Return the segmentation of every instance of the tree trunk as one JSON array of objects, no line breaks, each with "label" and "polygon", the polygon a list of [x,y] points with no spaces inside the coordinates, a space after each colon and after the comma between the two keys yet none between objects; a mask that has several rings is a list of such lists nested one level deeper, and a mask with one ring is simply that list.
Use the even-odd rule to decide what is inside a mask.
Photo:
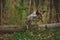
[{"label": "tree trunk", "polygon": [[2,19],[4,18],[5,10],[5,6],[6,0],[1,0],[1,25],[3,25],[3,23]]},{"label": "tree trunk", "polygon": [[37,10],[39,5],[39,0],[35,0],[35,5]]},{"label": "tree trunk", "polygon": [[50,8],[49,19],[49,23],[51,23],[52,19],[51,21],[52,17],[52,0],[50,0]]},{"label": "tree trunk", "polygon": [[54,6],[56,13],[56,21],[59,22],[59,20],[58,16],[60,15],[59,12],[59,0],[53,0]]},{"label": "tree trunk", "polygon": [[2,12],[1,7],[1,0],[0,1],[0,26],[1,24],[1,10]]},{"label": "tree trunk", "polygon": [[25,1],[21,0],[21,6],[23,6],[24,2]]}]

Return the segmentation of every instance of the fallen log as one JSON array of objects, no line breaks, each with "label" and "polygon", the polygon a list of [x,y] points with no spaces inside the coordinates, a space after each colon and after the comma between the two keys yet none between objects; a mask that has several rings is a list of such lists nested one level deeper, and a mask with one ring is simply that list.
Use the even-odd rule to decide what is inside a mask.
[{"label": "fallen log", "polygon": [[11,33],[19,31],[25,31],[27,29],[25,27],[21,27],[18,25],[0,25],[0,33]]},{"label": "fallen log", "polygon": [[[0,33],[10,33],[20,31],[26,31],[28,29],[24,26],[25,27],[21,27],[18,25],[0,25]],[[38,28],[43,27],[51,28],[60,27],[60,23],[54,23],[50,24],[44,24],[38,25]],[[30,29],[31,28],[32,29],[36,27],[37,26],[32,26],[34,27],[27,27]]]},{"label": "fallen log", "polygon": [[50,24],[43,24],[37,26],[42,27],[53,28],[60,27],[60,23],[54,23]]}]

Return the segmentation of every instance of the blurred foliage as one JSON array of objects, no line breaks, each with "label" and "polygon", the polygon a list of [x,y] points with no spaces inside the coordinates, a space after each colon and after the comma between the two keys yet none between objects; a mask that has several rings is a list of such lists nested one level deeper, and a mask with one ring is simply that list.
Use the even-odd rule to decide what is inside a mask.
[{"label": "blurred foliage", "polygon": [[[60,40],[60,28],[51,29],[53,28],[49,29],[42,28],[38,29],[27,30],[23,32],[16,32],[11,34],[14,39],[15,40]],[[26,24],[26,19],[28,12],[27,13],[28,9],[27,5],[23,4],[22,6],[19,1],[22,1],[20,0],[14,0],[17,2],[12,4],[12,2],[10,3],[6,2],[5,7],[5,9],[7,12],[6,16],[5,14],[6,18],[1,19],[5,22],[7,22],[7,24],[9,24],[10,26],[10,24],[14,25],[18,25],[22,26]],[[45,1],[43,6],[42,4],[38,5],[44,10],[49,11],[47,8],[49,4],[48,5],[48,1],[43,0]],[[32,21],[31,25],[32,24],[33,25],[37,25],[42,24],[41,20],[36,20],[38,21]],[[45,14],[41,15],[44,17],[42,18],[44,23],[47,23],[47,12],[45,12]],[[11,37],[7,36],[7,40],[9,40],[9,38]],[[59,8],[59,10],[60,10],[60,9]]]},{"label": "blurred foliage", "polygon": [[[14,0],[8,1],[6,0],[5,8],[6,14],[3,15],[6,17],[2,18],[2,21],[6,23],[8,26],[8,24],[11,25],[9,24],[16,25],[21,25],[21,26],[26,24],[26,19],[28,14],[29,14],[34,10],[37,8],[33,5],[37,5],[36,4],[33,0],[32,2],[30,3],[27,3],[30,1],[23,0],[25,1],[21,0]],[[49,7],[50,9],[49,4],[50,6],[49,2],[50,4],[49,0],[41,0],[41,1],[38,6],[39,7],[38,9],[39,11],[41,7],[41,9],[47,11],[42,15],[43,17],[42,18],[43,22],[40,21],[42,20],[32,21],[31,25],[32,24],[33,25],[37,25],[45,23],[48,23],[49,21],[50,16],[49,16],[50,11]],[[55,11],[54,7],[53,5],[52,8],[53,9],[54,9],[53,11],[52,9],[52,15],[51,16],[52,16],[50,21],[55,22],[56,20],[56,15]],[[38,0],[34,0],[36,1]],[[31,4],[32,3],[33,2],[33,4]],[[54,16],[53,17],[53,15],[54,15]]]},{"label": "blurred foliage", "polygon": [[[22,7],[19,3],[18,4],[19,0],[16,0],[16,3],[15,4],[11,4],[7,2],[6,1],[5,8],[6,13],[7,12],[6,16],[7,14],[6,18],[2,20],[5,20],[2,22],[5,22],[10,25],[11,24],[15,25],[14,24],[20,25],[24,25],[26,20],[27,12],[26,13],[27,9],[27,6],[26,5],[22,5]],[[7,16],[9,16],[9,18],[7,18]],[[8,14],[8,13],[9,13],[10,14]],[[5,14],[4,13],[4,15],[5,15]],[[7,19],[7,20],[6,21],[6,19]]]}]

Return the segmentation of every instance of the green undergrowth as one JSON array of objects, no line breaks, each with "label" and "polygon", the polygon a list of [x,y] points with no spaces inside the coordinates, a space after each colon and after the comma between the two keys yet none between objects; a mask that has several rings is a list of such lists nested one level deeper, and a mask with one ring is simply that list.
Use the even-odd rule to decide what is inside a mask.
[{"label": "green undergrowth", "polygon": [[46,28],[39,28],[41,29],[37,29],[27,30],[22,32],[18,32],[13,34],[14,40],[44,40],[42,39],[47,40],[60,40],[60,28],[50,28],[44,29]]}]

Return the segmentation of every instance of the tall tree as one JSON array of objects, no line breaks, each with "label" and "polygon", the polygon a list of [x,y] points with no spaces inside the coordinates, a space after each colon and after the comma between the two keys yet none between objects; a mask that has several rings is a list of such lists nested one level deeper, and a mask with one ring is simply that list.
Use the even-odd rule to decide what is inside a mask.
[{"label": "tall tree", "polygon": [[52,13],[52,0],[50,0],[50,7],[49,11],[50,9],[49,14],[49,23],[51,23]]},{"label": "tall tree", "polygon": [[0,1],[0,26],[1,24],[1,0]]},{"label": "tall tree", "polygon": [[59,10],[60,6],[59,8],[60,0],[53,0],[54,5],[56,13],[56,21],[59,22],[59,18],[58,18],[60,14],[59,15]]},{"label": "tall tree", "polygon": [[[0,0],[0,5],[1,13],[0,14],[1,14],[0,18],[2,19],[4,16],[3,16],[5,11],[4,8],[6,1],[4,0]],[[1,24],[3,24],[2,20],[1,20]]]},{"label": "tall tree", "polygon": [[35,0],[35,5],[37,10],[39,5],[39,0]]}]

